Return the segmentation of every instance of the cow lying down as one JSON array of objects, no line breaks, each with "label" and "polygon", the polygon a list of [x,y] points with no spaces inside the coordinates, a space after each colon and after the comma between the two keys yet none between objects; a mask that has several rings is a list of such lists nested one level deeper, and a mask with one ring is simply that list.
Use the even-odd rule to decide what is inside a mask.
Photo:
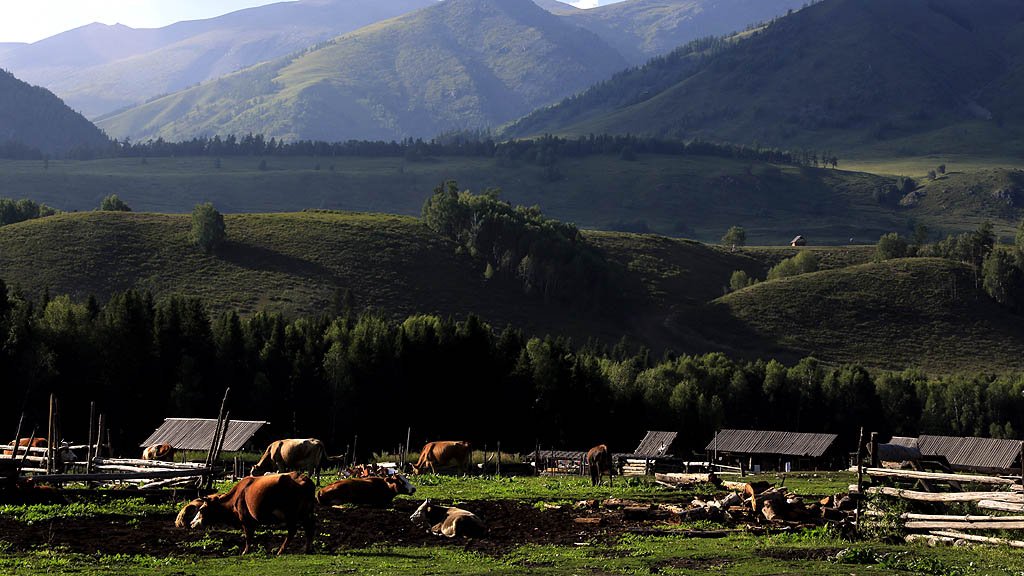
[{"label": "cow lying down", "polygon": [[209,496],[191,501],[179,513],[174,525],[181,527],[199,528],[217,524],[225,524],[242,528],[245,544],[242,555],[249,551],[252,534],[257,527],[263,525],[284,523],[289,531],[277,554],[281,554],[289,541],[294,537],[301,523],[305,531],[306,540],[305,553],[311,552],[315,523],[315,485],[308,477],[299,473],[292,473],[243,478],[226,493]]},{"label": "cow lying down", "polygon": [[469,511],[454,507],[441,506],[433,503],[432,499],[428,499],[409,517],[414,523],[428,526],[430,532],[436,535],[442,535],[452,538],[457,536],[468,537],[481,536],[487,534],[487,528],[482,519]]},{"label": "cow lying down", "polygon": [[403,476],[399,474],[391,474],[385,477],[346,478],[333,483],[319,490],[316,495],[318,503],[323,506],[336,506],[344,504],[353,504],[359,506],[388,507],[396,495],[411,495],[415,493],[415,487]]}]

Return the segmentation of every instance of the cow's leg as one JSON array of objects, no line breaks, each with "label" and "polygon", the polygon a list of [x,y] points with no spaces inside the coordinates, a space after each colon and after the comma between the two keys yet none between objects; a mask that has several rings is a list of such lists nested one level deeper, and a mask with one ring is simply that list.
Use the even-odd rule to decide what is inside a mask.
[{"label": "cow's leg", "polygon": [[316,527],[316,520],[314,514],[310,513],[306,518],[305,527],[305,534],[306,538],[305,549],[305,553],[308,554],[312,553],[313,549],[313,540]]},{"label": "cow's leg", "polygon": [[241,555],[243,556],[247,554],[249,550],[250,546],[250,542],[252,529],[248,523],[243,523],[242,528],[244,539],[244,547]]},{"label": "cow's leg", "polygon": [[297,531],[297,526],[295,522],[290,522],[287,526],[288,532],[281,546],[277,552],[278,556],[282,554],[289,541],[294,537]]}]

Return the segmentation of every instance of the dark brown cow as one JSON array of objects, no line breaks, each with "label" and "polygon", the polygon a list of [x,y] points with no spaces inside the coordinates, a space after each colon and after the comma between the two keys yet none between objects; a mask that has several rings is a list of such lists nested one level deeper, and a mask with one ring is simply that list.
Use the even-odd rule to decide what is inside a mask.
[{"label": "dark brown cow", "polygon": [[[229,492],[202,498],[190,527],[198,528],[216,524],[227,524],[233,526],[241,526],[245,541],[242,556],[248,552],[253,531],[260,525],[284,523],[289,531],[277,554],[281,554],[289,541],[294,537],[300,524],[305,529],[306,540],[305,553],[311,552],[315,525],[315,485],[306,475],[293,473],[242,478]],[[179,515],[180,518],[196,501],[192,501]]]},{"label": "dark brown cow", "polygon": [[433,503],[432,499],[426,499],[410,517],[414,523],[428,526],[431,533],[452,538],[457,536],[470,537],[481,536],[487,534],[487,527],[481,518],[466,510],[454,507],[441,506]]},{"label": "dark brown cow", "polygon": [[397,495],[411,495],[415,493],[415,489],[403,475],[393,474],[384,478],[378,477],[352,478],[340,480],[319,490],[316,495],[318,503],[323,506],[334,506],[344,504],[352,504],[364,506],[387,507]]},{"label": "dark brown cow", "polygon": [[146,460],[172,462],[175,455],[175,449],[170,443],[164,443],[147,447],[143,452],[142,459]]},{"label": "dark brown cow", "polygon": [[415,474],[423,474],[428,468],[431,473],[436,474],[436,468],[456,464],[465,474],[469,474],[472,452],[470,444],[464,441],[428,442],[422,450],[418,462],[413,468]]},{"label": "dark brown cow", "polygon": [[606,445],[601,444],[592,448],[587,452],[586,458],[593,486],[600,486],[604,474],[608,474],[610,484],[613,485],[614,467],[612,463],[612,459]]},{"label": "dark brown cow", "polygon": [[272,442],[267,448],[258,462],[251,470],[251,475],[256,476],[270,472],[309,471],[315,474],[327,458],[326,449],[321,441],[313,438],[307,439],[285,439]]},{"label": "dark brown cow", "polygon": [[[18,447],[46,448],[49,446],[46,438],[22,438],[18,440]],[[14,441],[7,444],[8,448],[4,448],[3,455],[12,455],[14,448]],[[18,454],[24,454],[25,450],[20,450]]]}]

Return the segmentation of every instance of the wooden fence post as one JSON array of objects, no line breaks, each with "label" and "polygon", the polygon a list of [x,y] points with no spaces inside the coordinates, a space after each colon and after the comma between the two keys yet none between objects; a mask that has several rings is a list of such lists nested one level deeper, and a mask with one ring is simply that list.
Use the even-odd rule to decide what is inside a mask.
[{"label": "wooden fence post", "polygon": [[878,432],[871,432],[870,437],[870,451],[871,467],[876,468],[880,467],[880,461],[878,451]]},{"label": "wooden fence post", "polygon": [[94,424],[96,403],[93,400],[90,404],[90,414],[88,422],[89,426],[86,460],[86,474],[91,473],[92,467],[92,454],[93,432],[93,426]]},{"label": "wooden fence post", "polygon": [[54,422],[55,395],[51,392],[49,400],[49,413],[47,435],[47,439],[48,445],[46,454],[47,454],[46,471],[48,475],[53,472],[53,468],[52,464],[53,460],[53,444]]},{"label": "wooden fence post", "polygon": [[856,499],[857,503],[855,511],[855,524],[854,526],[855,534],[858,534],[860,530],[860,523],[863,494],[863,462],[862,458],[863,454],[863,427],[861,427],[859,434],[857,448],[857,494]]},{"label": "wooden fence post", "polygon": [[93,452],[93,457],[95,458],[100,457],[100,451],[102,443],[102,434],[104,429],[105,423],[105,413],[100,413],[97,424],[97,432],[95,440],[96,440],[95,448]]},{"label": "wooden fence post", "polygon": [[408,455],[409,447],[411,440],[411,427],[407,427],[407,433],[404,451],[403,454],[402,465],[401,469],[403,473],[406,471],[408,460]]},{"label": "wooden fence post", "polygon": [[17,426],[13,446],[11,457],[12,461],[16,459],[17,455],[21,431],[23,425],[24,417],[24,412],[22,412]]}]

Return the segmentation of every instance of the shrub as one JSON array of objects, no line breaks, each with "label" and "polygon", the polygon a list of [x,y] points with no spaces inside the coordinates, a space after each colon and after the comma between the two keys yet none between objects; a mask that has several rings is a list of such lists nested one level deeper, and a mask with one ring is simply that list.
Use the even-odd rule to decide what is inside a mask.
[{"label": "shrub", "polygon": [[196,205],[191,216],[192,224],[191,239],[193,243],[201,247],[205,252],[210,253],[226,239],[226,230],[223,216],[214,207],[212,203],[207,203]]},{"label": "shrub", "polygon": [[812,251],[804,250],[795,256],[784,260],[769,270],[767,280],[775,280],[816,271],[818,267],[817,257]]},{"label": "shrub", "polygon": [[905,239],[901,237],[895,232],[882,235],[876,246],[875,261],[881,261],[898,258],[904,258],[907,254],[907,243]]}]

